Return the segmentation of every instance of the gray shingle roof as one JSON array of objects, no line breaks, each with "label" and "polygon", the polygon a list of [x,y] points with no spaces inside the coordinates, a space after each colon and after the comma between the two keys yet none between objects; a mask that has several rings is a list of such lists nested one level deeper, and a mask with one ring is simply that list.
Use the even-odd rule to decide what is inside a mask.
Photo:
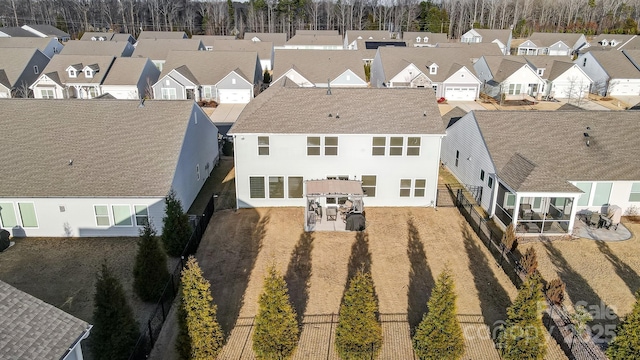
[{"label": "gray shingle roof", "polygon": [[515,153],[498,173],[500,179],[504,181],[509,187],[515,191],[525,192],[529,191],[536,192],[580,192],[580,190],[555,174],[555,173],[537,165],[519,153]]},{"label": "gray shingle roof", "polygon": [[473,29],[477,32],[482,36],[482,43],[489,43],[496,39],[500,41],[505,45],[507,45],[508,40],[511,33],[511,29]]},{"label": "gray shingle roof", "polygon": [[[55,40],[48,38],[44,38],[34,37],[32,38],[0,38],[0,48],[29,48],[38,49],[42,51],[47,47],[50,42]],[[62,48],[61,44],[58,49]]]},{"label": "gray shingle roof", "polygon": [[[0,119],[0,126],[3,130],[3,139],[0,143],[0,161],[3,165],[2,184],[0,188],[0,197],[126,197],[165,196],[170,189],[187,126],[194,105],[193,101],[146,101],[140,109],[138,101],[120,100],[63,100],[5,99],[0,101],[3,115]],[[68,165],[69,160],[73,160],[73,165]]]},{"label": "gray shingle roof", "polygon": [[[65,55],[59,54],[54,56],[45,68],[41,73],[51,77],[50,73],[55,73],[59,80],[58,84],[85,83],[100,84],[107,74],[115,58],[114,56],[71,55]],[[95,64],[99,66],[100,71],[94,74],[92,78],[87,78],[81,70],[88,65],[93,65]],[[70,78],[66,69],[71,65],[75,66],[79,66],[77,78]]]},{"label": "gray shingle roof", "polygon": [[17,85],[16,82],[25,69],[27,65],[34,55],[37,50],[32,48],[3,48],[3,51],[0,51],[0,69],[4,70],[11,85],[9,87]]},{"label": "gray shingle roof", "polygon": [[33,33],[30,32],[21,28],[22,27],[0,27],[0,32],[4,33],[11,37],[32,37],[37,38],[38,36]]},{"label": "gray shingle roof", "polygon": [[390,40],[392,39],[391,35],[389,31],[379,30],[347,30],[345,36],[350,43],[360,38],[364,40]]},{"label": "gray shingle roof", "polygon": [[89,324],[4,282],[0,280],[0,357],[7,359],[61,359],[66,352],[88,328]]},{"label": "gray shingle roof", "polygon": [[138,40],[143,39],[186,39],[188,38],[185,32],[181,31],[143,31],[138,35]]},{"label": "gray shingle roof", "polygon": [[443,115],[442,116],[444,126],[447,128],[452,125],[456,122],[462,117],[467,114],[467,111],[457,106],[452,109]]},{"label": "gray shingle roof", "polygon": [[205,48],[200,40],[186,39],[139,39],[136,45],[136,48],[131,57],[138,57],[149,58],[154,61],[157,60],[166,60],[170,51],[191,51],[204,50]]},{"label": "gray shingle roof", "polygon": [[630,40],[624,44],[623,49],[626,50],[640,50],[640,37],[636,36],[636,37]]},{"label": "gray shingle roof", "polygon": [[213,51],[227,51],[250,52],[256,52],[261,60],[271,60],[273,51],[273,43],[264,41],[258,42],[254,42],[250,40],[217,40],[213,42]]},{"label": "gray shingle roof", "polygon": [[582,35],[578,33],[550,33],[534,32],[528,39],[539,47],[548,47],[558,42],[558,41],[562,41],[566,45],[572,48],[577,42]]},{"label": "gray shingle roof", "polygon": [[272,42],[274,46],[282,46],[286,43],[287,39],[286,33],[262,33],[248,32],[244,34],[244,40],[250,40],[255,37],[261,41]]},{"label": "gray shingle roof", "polygon": [[596,51],[594,52],[590,52],[611,78],[616,79],[640,79],[640,70],[634,66],[632,62],[620,51]]},{"label": "gray shingle roof", "polygon": [[601,34],[593,38],[591,42],[590,41],[591,46],[603,46],[599,43],[605,39],[609,41],[615,40],[619,43],[615,46],[608,45],[605,47],[610,48],[617,48],[621,45],[628,41],[637,36],[638,35],[620,34]]},{"label": "gray shingle roof", "polygon": [[293,88],[280,86],[276,84],[262,93],[247,105],[231,129],[230,134],[252,133],[267,134],[431,134],[444,134],[444,129],[433,91],[410,89],[395,89],[343,88],[331,89],[332,94],[327,96],[327,89],[311,88]]},{"label": "gray shingle roof", "polygon": [[334,79],[348,69],[352,71],[363,80],[366,80],[364,69],[364,63],[361,55],[358,51],[332,50],[307,50],[279,49],[275,51],[273,74],[273,79],[277,80],[285,73],[294,67],[303,76],[312,83],[326,83],[328,79]]},{"label": "gray shingle roof", "polygon": [[258,65],[258,56],[256,52],[216,51],[171,51],[167,57],[160,79],[172,70],[185,65],[200,85],[213,85],[217,83],[232,71],[239,68],[242,73],[247,76],[246,80],[253,84],[257,83],[259,79],[254,79],[255,70]]},{"label": "gray shingle roof", "polygon": [[236,40],[236,37],[231,35],[226,36],[224,35],[193,35],[190,39],[197,40],[201,40],[204,45],[209,47],[210,46],[212,47],[216,41],[223,40]]},{"label": "gray shingle roof", "polygon": [[[640,123],[635,112],[616,111],[605,112],[593,111],[474,111],[473,115],[478,123],[488,149],[501,177],[500,170],[509,171],[519,164],[508,164],[516,153],[535,165],[535,172],[523,186],[522,191],[552,191],[545,179],[554,176],[565,181],[605,181],[640,180],[640,144],[637,140],[640,135]],[[584,132],[589,133],[590,146],[586,146]],[[565,191],[562,187],[558,185],[556,190]],[[512,181],[517,185],[519,181]]]},{"label": "gray shingle roof", "polygon": [[[418,45],[426,43],[423,41],[424,37],[428,38],[427,44],[434,45],[438,43],[446,43],[449,41],[446,33],[417,32],[404,32],[402,35],[402,39],[406,42],[407,46],[413,47],[415,43]],[[421,38],[421,42],[416,42],[417,37]]]},{"label": "gray shingle roof", "polygon": [[[147,58],[137,58],[117,57],[103,82],[103,85],[136,85],[141,77],[145,67],[150,60]],[[157,79],[154,78],[150,80],[152,85]]]},{"label": "gray shingle roof", "polygon": [[132,45],[126,41],[93,41],[71,40],[66,42],[64,47],[59,54],[70,55],[107,55],[119,57],[122,56],[126,48]]},{"label": "gray shingle roof", "polygon": [[339,35],[338,30],[311,30],[297,29],[299,30],[295,30],[295,34],[298,35]]},{"label": "gray shingle roof", "polygon": [[96,39],[100,38],[104,38],[106,41],[110,41],[113,37],[114,33],[110,32],[84,32],[82,36],[79,40],[86,41],[99,41],[97,40],[92,40],[92,37],[95,37]]},{"label": "gray shingle roof", "polygon": [[294,46],[299,45],[316,45],[314,46],[331,45],[342,46],[343,44],[342,35],[315,35],[297,34],[289,40],[285,45],[290,45]]},{"label": "gray shingle roof", "polygon": [[61,38],[70,36],[71,35],[51,25],[45,24],[37,25],[34,24],[30,25],[26,25],[50,37],[53,36]]},{"label": "gray shingle roof", "polygon": [[11,89],[12,85],[6,74],[6,73],[4,69],[0,69],[0,84],[6,87],[7,89]]}]

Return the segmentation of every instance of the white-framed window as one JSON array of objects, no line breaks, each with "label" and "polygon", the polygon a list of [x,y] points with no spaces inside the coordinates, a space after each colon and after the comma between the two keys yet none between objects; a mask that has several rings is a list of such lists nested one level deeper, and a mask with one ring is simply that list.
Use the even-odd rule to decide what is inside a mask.
[{"label": "white-framed window", "polygon": [[96,225],[99,226],[110,226],[111,224],[109,215],[108,206],[106,205],[94,205],[94,213],[96,221]]},{"label": "white-framed window", "polygon": [[372,155],[375,156],[383,156],[385,155],[386,143],[386,137],[373,137],[372,142]]},{"label": "white-framed window", "polygon": [[400,197],[411,197],[412,191],[413,189],[413,197],[424,197],[426,188],[426,179],[400,179]]},{"label": "white-framed window", "polygon": [[375,197],[376,193],[376,189],[377,179],[376,175],[362,175],[361,180],[362,178],[362,187],[364,194],[368,196],[369,197]]},{"label": "white-framed window", "polygon": [[483,181],[484,181],[485,174],[484,170],[481,169],[480,176],[480,180]]},{"label": "white-framed window", "polygon": [[510,95],[517,95],[521,93],[521,84],[509,84],[509,88],[508,93]]},{"label": "white-framed window", "polygon": [[199,181],[201,177],[200,172],[199,164],[196,164],[196,175],[197,181]]},{"label": "white-framed window", "polygon": [[432,85],[432,89],[437,92],[438,86],[436,85]]},{"label": "white-framed window", "polygon": [[291,198],[302,198],[303,196],[303,177],[301,176],[290,176],[287,178],[288,184],[288,197]]},{"label": "white-framed window", "polygon": [[85,77],[90,78],[94,77],[93,76],[93,71],[90,69],[86,69],[85,72]]},{"label": "white-framed window", "polygon": [[419,137],[408,137],[407,146],[407,155],[410,156],[419,156],[420,154],[421,138]]},{"label": "white-framed window", "polygon": [[433,65],[431,65],[429,69],[429,73],[432,74],[436,74],[437,72],[437,66]]},{"label": "white-framed window", "polygon": [[401,156],[403,152],[404,138],[402,137],[391,137],[390,139],[390,143],[389,154],[392,156]]},{"label": "white-framed window", "polygon": [[119,227],[126,227],[133,226],[132,216],[131,211],[131,207],[128,205],[112,205],[112,213],[114,221],[114,226]]},{"label": "white-framed window", "polygon": [[338,155],[338,137],[324,137],[324,147],[325,155],[332,156]]},{"label": "white-framed window", "polygon": [[632,186],[630,193],[629,200],[631,202],[640,202],[640,183],[633,183]]},{"label": "white-framed window", "polygon": [[269,155],[270,151],[269,150],[269,136],[258,136],[258,155]]},{"label": "white-framed window", "polygon": [[309,136],[311,137],[307,137],[307,155],[310,156],[315,156],[320,155],[320,137],[313,137]]},{"label": "white-framed window", "polygon": [[36,65],[33,66],[34,74],[39,74],[39,67]]},{"label": "white-framed window", "polygon": [[163,88],[161,89],[162,93],[162,99],[168,100],[166,99],[172,100],[177,98],[176,93],[176,89],[174,88]]},{"label": "white-framed window", "polygon": [[585,67],[587,62],[587,58],[585,57],[583,60],[582,66]]},{"label": "white-framed window", "polygon": [[421,37],[417,37],[416,40],[417,43],[421,42]]},{"label": "white-framed window", "polygon": [[410,197],[411,193],[411,186],[412,180],[410,179],[401,179],[400,182],[400,197]]},{"label": "white-framed window", "polygon": [[613,183],[609,182],[600,182],[596,184],[592,202],[592,206],[599,206],[608,205],[609,203],[610,196]]},{"label": "white-framed window", "polygon": [[455,165],[455,167],[458,167],[459,163],[459,156],[460,154],[458,150],[456,150]]},{"label": "white-framed window", "polygon": [[134,205],[135,217],[135,225],[139,227],[146,226],[149,222],[148,206],[146,205]]},{"label": "white-framed window", "polygon": [[27,228],[38,228],[38,223],[34,203],[30,202],[18,202],[17,204],[21,219],[22,227]]},{"label": "white-framed window", "polygon": [[490,177],[488,179],[488,187],[491,188],[492,188],[493,184],[493,179],[494,178]]},{"label": "white-framed window", "polygon": [[204,86],[203,89],[203,97],[206,99],[211,99],[214,97],[213,94],[213,88],[210,86]]},{"label": "white-framed window", "polygon": [[45,99],[53,99],[55,98],[54,91],[53,89],[40,89],[40,93],[42,98]]},{"label": "white-framed window", "polygon": [[94,98],[98,96],[97,88],[95,87],[90,87],[88,93],[89,91],[89,98]]},{"label": "white-framed window", "polygon": [[171,80],[167,79],[165,81],[165,86],[170,86],[170,81]]},{"label": "white-framed window", "polygon": [[578,206],[588,206],[589,204],[590,196],[593,183],[589,182],[578,182],[577,184],[576,182],[576,187],[583,191],[583,193],[580,197],[577,203]]},{"label": "white-framed window", "polygon": [[424,42],[427,43],[428,41],[428,37],[424,37]]},{"label": "white-framed window", "polygon": [[9,229],[19,225],[18,223],[16,214],[13,203],[9,202],[5,203],[0,203],[0,227]]},{"label": "white-framed window", "polygon": [[68,74],[70,78],[76,78],[77,76],[77,71],[74,69],[69,69]]},{"label": "white-framed window", "polygon": [[424,197],[426,194],[426,179],[415,179],[414,182],[414,197]]},{"label": "white-framed window", "polygon": [[284,185],[284,177],[282,176],[269,176],[268,181],[269,179],[269,198],[284,198],[285,196]]},{"label": "white-framed window", "polygon": [[540,68],[538,69],[537,70],[537,74],[540,76],[542,76],[544,72],[544,69]]},{"label": "white-framed window", "polygon": [[265,190],[264,177],[262,176],[253,176],[249,178],[250,194],[250,198],[265,198]]}]

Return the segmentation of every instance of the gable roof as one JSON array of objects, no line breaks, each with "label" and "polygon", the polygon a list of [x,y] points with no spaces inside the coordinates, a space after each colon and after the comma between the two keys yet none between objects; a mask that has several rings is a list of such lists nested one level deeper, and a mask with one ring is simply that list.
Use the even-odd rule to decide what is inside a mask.
[{"label": "gable roof", "polygon": [[79,40],[86,41],[95,41],[97,40],[92,40],[92,38],[96,38],[96,39],[100,38],[104,38],[105,40],[110,41],[113,37],[114,33],[112,32],[84,32],[82,36]]},{"label": "gable roof", "polygon": [[189,39],[186,33],[182,31],[148,31],[142,30],[138,37],[138,40],[143,39]]},{"label": "gable roof", "polygon": [[200,40],[207,47],[212,47],[216,41],[223,40],[236,40],[236,37],[232,35],[192,35],[191,39],[196,40]]},{"label": "gable roof", "polygon": [[[72,83],[90,83],[99,84],[103,81],[116,57],[112,56],[73,55],[67,55],[59,54],[54,56],[45,68],[41,73],[55,80],[50,73],[54,73],[58,80],[58,84],[61,85]],[[81,70],[90,65],[97,65],[98,72],[88,79]],[[79,72],[76,78],[70,78],[66,69],[71,66],[75,67]]]},{"label": "gable roof", "polygon": [[623,44],[622,49],[627,50],[640,50],[640,36],[636,36],[624,43]]},{"label": "gable roof", "polygon": [[561,41],[565,44],[571,48],[575,45],[583,34],[575,33],[552,33],[534,32],[529,36],[528,40],[532,41],[536,45],[539,47],[547,47],[551,46],[560,41]]},{"label": "gable roof", "polygon": [[[404,32],[402,35],[402,39],[406,42],[407,46],[412,46],[426,43],[422,41],[426,36],[428,38],[428,42],[426,44],[434,45],[438,43],[448,43],[448,34],[444,33],[420,32]],[[421,42],[416,42],[417,37],[421,38]]]},{"label": "gable roof", "polygon": [[35,30],[49,37],[66,38],[70,37],[70,34],[67,33],[51,25],[45,24],[39,24],[41,25],[34,24],[29,25],[23,25],[23,28],[27,27]]},{"label": "gable roof", "polygon": [[287,36],[286,33],[265,33],[247,32],[243,35],[245,40],[250,40],[254,38],[254,37],[266,42],[272,42],[274,46],[284,46],[287,40]]},{"label": "gable roof", "polygon": [[140,57],[149,58],[153,61],[158,60],[166,60],[170,51],[182,51],[191,50],[193,51],[206,49],[200,40],[186,39],[139,39],[134,50],[132,57]]},{"label": "gable roof", "polygon": [[[151,65],[156,72],[157,70],[153,65],[148,58],[139,58],[117,57],[114,61],[112,66],[102,84],[103,85],[136,85],[140,79],[146,66]],[[151,86],[158,78],[150,78]]]},{"label": "gable roof", "polygon": [[299,29],[295,30],[295,35],[339,35],[339,34],[338,30],[312,30]]},{"label": "gable roof", "polygon": [[636,68],[631,61],[627,58],[623,52],[617,51],[598,51],[594,52],[589,52],[597,61],[612,79],[640,79],[640,69]]},{"label": "gable roof", "polygon": [[0,280],[0,353],[8,358],[19,359],[61,359],[66,353],[84,333],[90,329],[89,324]]},{"label": "gable roof", "polygon": [[295,88],[273,85],[263,92],[246,106],[228,134],[255,133],[294,134],[444,134],[444,129],[435,98],[435,93],[431,91],[417,91],[410,89],[331,88],[331,95],[327,95],[328,90],[324,88]]},{"label": "gable roof", "polygon": [[16,83],[33,57],[34,57],[36,52],[40,52],[39,50],[31,48],[4,48],[0,53],[0,69],[4,70],[6,78],[9,84],[8,88],[18,85]]},{"label": "gable roof", "polygon": [[287,41],[286,45],[290,45],[294,46],[299,45],[312,45],[317,46],[330,45],[343,46],[342,36],[338,34],[332,35],[321,35],[301,34],[297,34]]},{"label": "gable roof", "polygon": [[501,55],[497,56],[485,56],[483,57],[491,72],[492,76],[492,81],[499,83],[503,82],[510,76],[525,65],[528,65],[527,60],[522,56],[514,56]]},{"label": "gable roof", "polygon": [[[47,38],[32,37],[28,38],[16,38],[0,37],[0,48],[28,48],[39,49],[40,51],[44,51],[52,41],[56,41],[55,39]],[[63,45],[58,43],[59,44],[58,49],[63,48]]]},{"label": "gable roof", "polygon": [[5,34],[11,37],[32,37],[36,38],[39,37],[35,34],[24,29],[20,27],[0,27],[0,32]]},{"label": "gable roof", "polygon": [[[256,78],[256,67],[259,66],[257,52],[215,51],[171,51],[168,56],[163,68],[160,78],[168,74],[171,70],[180,68],[184,65],[193,77],[194,84],[207,85],[214,85],[226,76],[232,71],[239,69],[241,73],[245,75],[245,79],[254,85],[261,80]],[[183,73],[181,69],[179,73]]]},{"label": "gable roof", "polygon": [[482,36],[482,43],[490,43],[497,39],[497,40],[501,41],[503,45],[508,45],[508,41],[511,34],[511,29],[477,29],[476,27],[475,31]]},{"label": "gable roof", "polygon": [[271,60],[273,52],[273,43],[264,41],[256,42],[249,40],[217,40],[213,42],[213,51],[228,51],[251,52],[257,52],[258,56],[261,60]]},{"label": "gable roof", "polygon": [[447,128],[454,124],[461,118],[468,113],[468,112],[461,108],[457,106],[442,115],[443,123],[446,129]]},{"label": "gable roof", "polygon": [[109,55],[118,57],[122,56],[126,49],[132,45],[126,41],[91,41],[71,40],[66,42],[64,47],[60,53],[66,55]]},{"label": "gable roof", "polygon": [[628,41],[637,37],[637,35],[621,34],[601,34],[592,39],[590,44],[594,47],[598,47],[598,46],[602,47],[603,45],[599,44],[604,40],[610,41],[615,39],[617,43],[616,46],[606,45],[607,48],[617,48],[621,45]]},{"label": "gable roof", "polygon": [[273,74],[273,80],[277,80],[288,71],[293,68],[304,77],[312,83],[327,83],[327,79],[334,79],[348,69],[352,71],[363,80],[365,80],[364,63],[360,53],[356,51],[334,50],[317,50],[305,49],[301,50],[287,49],[279,49],[275,51]]},{"label": "gable roof", "polygon": [[0,69],[0,84],[8,89],[12,89],[12,85],[6,74],[5,70],[4,69]]},{"label": "gable roof", "polygon": [[171,187],[178,158],[192,111],[196,111],[194,101],[146,101],[141,108],[138,100],[63,100],[7,99],[2,101],[3,115],[0,119],[0,126],[3,130],[4,139],[0,144],[0,160],[6,167],[3,173],[3,185],[0,189],[0,197],[148,197],[165,196]]},{"label": "gable roof", "polygon": [[367,40],[392,40],[391,32],[384,30],[347,30],[345,34],[345,38],[348,39],[349,43],[350,43],[358,39]]},{"label": "gable roof", "polygon": [[[473,111],[473,116],[477,122],[496,168],[507,171],[513,185],[523,191],[568,191],[557,187],[550,189],[545,181],[555,176],[564,181],[595,181],[640,180],[640,155],[640,143],[636,140],[640,135],[640,124],[635,113],[623,111],[607,112],[606,116],[596,111],[557,111],[501,111],[497,112]],[[536,175],[527,183],[514,180],[518,175],[510,172],[515,169],[523,169],[523,160],[513,158],[517,154],[532,164],[531,169],[535,168]],[[584,132],[589,134],[590,146],[586,145]],[[550,150],[558,148],[561,143],[561,156],[557,156],[557,152]],[[535,141],[530,141],[532,133],[537,135]],[[501,179],[503,174],[499,172]]]}]

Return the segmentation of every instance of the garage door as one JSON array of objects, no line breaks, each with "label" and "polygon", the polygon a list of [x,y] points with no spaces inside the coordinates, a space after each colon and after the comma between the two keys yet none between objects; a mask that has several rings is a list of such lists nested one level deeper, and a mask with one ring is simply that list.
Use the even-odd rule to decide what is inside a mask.
[{"label": "garage door", "polygon": [[248,89],[245,90],[241,89],[236,90],[228,89],[219,89],[219,97],[220,103],[249,103],[250,99],[250,90]]},{"label": "garage door", "polygon": [[451,101],[471,101],[475,100],[476,96],[476,92],[477,88],[475,87],[446,87],[445,92],[445,99]]}]

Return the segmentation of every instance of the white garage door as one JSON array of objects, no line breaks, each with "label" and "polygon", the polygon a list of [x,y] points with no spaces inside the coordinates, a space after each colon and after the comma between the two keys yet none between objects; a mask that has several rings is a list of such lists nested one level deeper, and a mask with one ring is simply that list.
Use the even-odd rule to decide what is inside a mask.
[{"label": "white garage door", "polygon": [[477,88],[475,87],[446,87],[445,92],[445,99],[451,101],[474,101],[476,96],[476,92]]},{"label": "white garage door", "polygon": [[236,90],[232,89],[219,89],[219,97],[220,103],[249,103],[250,99],[250,89],[240,89]]}]

